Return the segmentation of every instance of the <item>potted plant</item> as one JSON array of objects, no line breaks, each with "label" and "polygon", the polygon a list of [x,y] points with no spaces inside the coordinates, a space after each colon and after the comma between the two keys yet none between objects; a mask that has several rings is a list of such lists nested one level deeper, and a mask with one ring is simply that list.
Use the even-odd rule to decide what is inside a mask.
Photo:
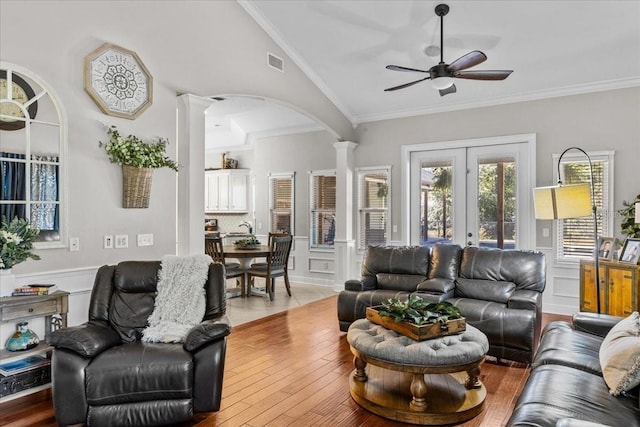
[{"label": "potted plant", "polygon": [[11,270],[13,266],[29,259],[39,260],[41,258],[32,252],[33,248],[33,242],[39,233],[39,229],[31,227],[28,220],[18,217],[14,217],[9,223],[4,215],[1,220],[0,229],[0,296],[10,295],[14,289],[15,279]]},{"label": "potted plant", "polygon": [[101,140],[99,145],[104,148],[111,162],[122,165],[123,177],[123,208],[148,208],[152,173],[153,169],[167,167],[178,172],[178,164],[166,156],[166,147],[169,139],[161,138],[151,142],[145,142],[137,136],[131,135],[125,137],[121,136],[115,125],[107,129],[109,140],[104,144]]},{"label": "potted plant", "polygon": [[636,196],[635,201],[629,202],[623,201],[623,209],[617,211],[622,217],[621,230],[623,234],[630,238],[640,238],[640,224],[635,224],[635,203],[640,202],[640,194]]}]

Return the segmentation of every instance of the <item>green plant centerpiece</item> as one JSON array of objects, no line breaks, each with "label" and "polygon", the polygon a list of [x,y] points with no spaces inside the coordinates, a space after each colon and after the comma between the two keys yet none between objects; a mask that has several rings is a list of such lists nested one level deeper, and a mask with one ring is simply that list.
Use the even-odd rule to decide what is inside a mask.
[{"label": "green plant centerpiece", "polygon": [[234,243],[237,247],[242,248],[256,248],[260,246],[261,244],[259,240],[258,241],[256,237],[253,236],[248,238],[237,240]]},{"label": "green plant centerpiece", "polygon": [[382,304],[378,311],[379,316],[390,316],[397,322],[408,322],[419,326],[439,323],[444,324],[450,320],[462,318],[462,314],[458,308],[450,303],[446,302],[429,302],[416,295],[411,295],[407,301],[403,301],[393,298]]}]

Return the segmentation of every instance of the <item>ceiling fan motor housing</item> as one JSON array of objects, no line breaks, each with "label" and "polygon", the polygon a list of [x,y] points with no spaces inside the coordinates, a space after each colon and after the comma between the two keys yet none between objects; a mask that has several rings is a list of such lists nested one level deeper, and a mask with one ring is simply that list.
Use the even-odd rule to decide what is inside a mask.
[{"label": "ceiling fan motor housing", "polygon": [[453,73],[448,70],[448,65],[444,63],[439,63],[429,69],[430,78],[433,79],[441,77],[453,77]]}]

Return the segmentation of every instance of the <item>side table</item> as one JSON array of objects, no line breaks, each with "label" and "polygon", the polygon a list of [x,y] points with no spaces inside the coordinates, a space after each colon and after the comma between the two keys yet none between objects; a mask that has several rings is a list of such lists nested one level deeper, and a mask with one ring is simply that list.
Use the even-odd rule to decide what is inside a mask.
[{"label": "side table", "polygon": [[[0,363],[4,363],[24,358],[33,355],[46,353],[51,347],[45,343],[46,336],[52,331],[52,316],[58,314],[61,318],[61,327],[67,327],[68,302],[69,292],[63,291],[57,291],[49,295],[37,296],[14,296],[0,297],[0,324],[13,323],[33,318],[44,317],[45,321],[45,336],[40,338],[40,344],[36,347],[27,351],[14,352],[4,349],[0,350]],[[0,402],[4,402],[37,391],[50,387],[50,384],[44,384],[0,398]]]}]

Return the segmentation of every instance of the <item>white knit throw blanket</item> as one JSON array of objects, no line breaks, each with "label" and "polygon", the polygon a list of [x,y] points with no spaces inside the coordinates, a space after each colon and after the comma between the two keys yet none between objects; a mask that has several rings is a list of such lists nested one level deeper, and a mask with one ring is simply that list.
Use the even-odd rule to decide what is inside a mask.
[{"label": "white knit throw blanket", "polygon": [[143,331],[143,341],[152,342],[183,342],[188,331],[202,321],[206,307],[204,283],[207,281],[209,265],[212,261],[211,257],[205,254],[189,256],[164,256],[161,261],[161,267],[157,288],[154,310],[148,319],[149,326]]}]

